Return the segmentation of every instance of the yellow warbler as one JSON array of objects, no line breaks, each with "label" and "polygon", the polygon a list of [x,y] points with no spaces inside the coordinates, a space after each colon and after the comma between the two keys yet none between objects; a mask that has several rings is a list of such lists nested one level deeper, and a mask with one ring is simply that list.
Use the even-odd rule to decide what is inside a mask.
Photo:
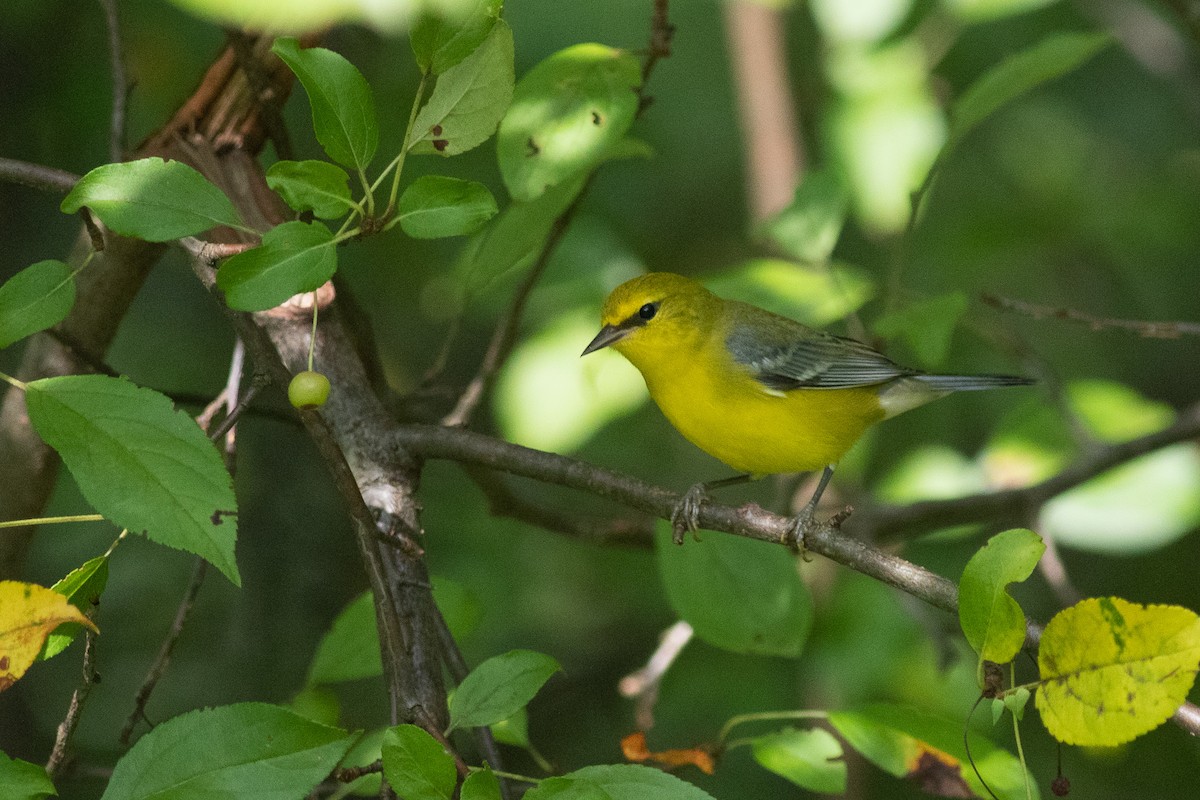
[{"label": "yellow warbler", "polygon": [[604,303],[601,329],[582,354],[612,346],[641,371],[651,395],[669,421],[692,443],[745,475],[691,487],[673,516],[678,542],[686,529],[695,531],[700,506],[708,489],[768,474],[824,469],[820,483],[793,526],[787,541],[797,548],[836,463],[871,425],[953,392],[1030,384],[1029,378],[999,375],[934,375],[902,367],[863,343],[817,330],[746,303],[721,299],[690,278],[668,273],[650,273],[617,286]]}]

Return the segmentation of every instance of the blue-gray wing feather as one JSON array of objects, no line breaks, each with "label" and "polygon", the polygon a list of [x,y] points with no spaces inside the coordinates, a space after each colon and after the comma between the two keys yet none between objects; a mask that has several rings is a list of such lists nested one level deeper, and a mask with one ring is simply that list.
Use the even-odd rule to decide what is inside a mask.
[{"label": "blue-gray wing feather", "polygon": [[801,388],[832,389],[876,385],[919,372],[903,368],[865,344],[809,328],[797,322],[768,313],[756,308],[746,307],[751,313],[750,319],[732,323],[726,337],[726,345],[734,361],[748,369],[756,380],[770,390],[785,391]]}]

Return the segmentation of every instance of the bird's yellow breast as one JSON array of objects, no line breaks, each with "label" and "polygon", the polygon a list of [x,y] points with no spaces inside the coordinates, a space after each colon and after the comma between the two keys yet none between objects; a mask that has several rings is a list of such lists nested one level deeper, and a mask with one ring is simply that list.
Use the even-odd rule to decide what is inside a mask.
[{"label": "bird's yellow breast", "polygon": [[752,378],[746,368],[733,362],[719,338],[711,337],[689,352],[676,349],[625,353],[642,373],[651,395],[669,421],[692,443],[738,471],[759,475],[816,470],[838,461],[869,426],[885,418],[876,387],[841,389],[799,389],[774,393]]}]

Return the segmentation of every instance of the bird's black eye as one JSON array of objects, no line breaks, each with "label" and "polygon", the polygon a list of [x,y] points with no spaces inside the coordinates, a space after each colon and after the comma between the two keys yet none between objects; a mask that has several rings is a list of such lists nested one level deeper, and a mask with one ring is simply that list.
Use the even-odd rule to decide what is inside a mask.
[{"label": "bird's black eye", "polygon": [[647,303],[640,308],[638,314],[641,319],[646,320],[650,320],[655,316],[659,306],[655,303]]}]

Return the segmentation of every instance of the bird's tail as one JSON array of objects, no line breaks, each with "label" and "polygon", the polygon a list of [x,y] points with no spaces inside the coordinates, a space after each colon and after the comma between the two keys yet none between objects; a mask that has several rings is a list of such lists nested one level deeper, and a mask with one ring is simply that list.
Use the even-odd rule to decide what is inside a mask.
[{"label": "bird's tail", "polygon": [[989,389],[1003,387],[1028,385],[1036,382],[1025,377],[1001,375],[942,375],[917,373],[888,383],[878,396],[887,419],[956,391]]},{"label": "bird's tail", "polygon": [[923,374],[911,377],[938,392],[948,392],[970,390],[981,390],[1012,386],[1023,386],[1035,383],[1033,379],[1019,376],[1001,375],[949,375]]}]

